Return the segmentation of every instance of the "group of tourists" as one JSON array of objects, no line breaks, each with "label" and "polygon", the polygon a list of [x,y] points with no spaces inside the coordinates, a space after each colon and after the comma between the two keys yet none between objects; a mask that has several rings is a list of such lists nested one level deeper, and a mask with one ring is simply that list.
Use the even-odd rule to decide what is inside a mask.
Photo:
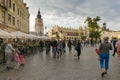
[{"label": "group of tourists", "polygon": [[[44,49],[46,51],[46,55],[49,54],[50,54],[50,50],[52,50],[53,56],[53,58],[57,58],[57,56],[60,57],[66,52],[66,45],[69,49],[69,53],[71,53],[72,46],[74,46],[74,48],[77,52],[78,59],[79,61],[79,55],[80,57],[82,47],[81,42],[80,40],[73,40],[75,41],[69,40],[67,41],[63,40],[54,40],[56,39],[48,40],[43,40],[31,41],[21,42],[23,41],[17,42],[19,41],[15,42],[14,40],[8,39],[4,44],[5,61],[6,63],[6,69],[19,69],[20,66],[23,65],[21,66],[25,65],[25,56],[31,53],[32,54],[36,53],[34,52],[38,50],[40,52],[38,53],[43,53]],[[14,61],[14,66],[13,64]]]},{"label": "group of tourists", "polygon": [[1,39],[0,44],[0,55],[1,59],[0,62],[5,63],[6,63],[6,68],[7,70],[15,68],[13,69],[19,69],[20,66],[24,66],[25,64],[25,56],[31,54],[29,53],[33,53],[35,49],[39,46],[38,43],[39,45],[39,40],[30,40],[16,39],[17,40],[11,39],[3,39],[5,40]]},{"label": "group of tourists", "polygon": [[[19,69],[20,66],[24,66],[25,64],[25,56],[29,54],[30,53],[36,53],[33,51],[39,51],[39,53],[43,53],[44,50],[46,53],[46,55],[50,54],[51,49],[52,50],[53,56],[53,58],[57,58],[57,56],[60,57],[64,54],[66,53],[66,46],[68,49],[68,53],[71,54],[72,52],[72,47],[77,53],[78,54],[74,54],[77,56],[78,60],[80,59],[81,51],[85,45],[84,41],[85,42],[87,41],[74,40],[70,40],[64,41],[66,40],[59,40],[54,39],[50,40],[38,40],[23,42],[19,43],[15,43],[15,41],[13,44],[13,40],[8,40],[5,44],[5,49],[4,47],[5,52],[6,68],[7,69]],[[100,53],[98,54],[99,56],[100,66],[102,73],[101,71],[101,76],[104,77],[105,73],[106,75],[109,68],[109,57],[110,59],[109,54],[111,49],[112,51],[112,47],[113,45],[113,52],[112,56],[114,56],[116,52],[118,54],[118,58],[120,62],[120,39],[115,38],[110,42],[107,40],[110,38],[106,37],[105,37],[103,42],[100,41],[99,43],[100,43],[99,49],[97,49],[97,53]],[[14,61],[14,66],[12,65],[12,61]],[[93,43],[90,44],[93,45]],[[29,49],[26,48],[30,47],[29,48]],[[111,43],[112,41],[112,44]],[[28,47],[25,47],[26,46]],[[32,51],[29,51],[30,50]]]},{"label": "group of tourists", "polygon": [[[10,39],[8,40],[7,40],[5,48],[5,53],[6,65],[6,69],[9,69],[7,70],[15,68],[13,69],[19,69],[20,65],[23,66],[24,66],[25,62],[25,58],[24,60],[25,54],[24,48],[21,43],[21,46],[14,46],[13,48],[12,40]],[[14,66],[13,64],[14,61]],[[12,63],[12,61],[13,61],[13,62]]]}]

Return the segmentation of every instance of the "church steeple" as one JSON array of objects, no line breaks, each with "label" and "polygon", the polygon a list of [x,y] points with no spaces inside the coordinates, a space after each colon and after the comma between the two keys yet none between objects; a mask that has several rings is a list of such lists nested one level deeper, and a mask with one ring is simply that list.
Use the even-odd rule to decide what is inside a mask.
[{"label": "church steeple", "polygon": [[37,18],[40,18],[41,20],[40,8],[39,8],[37,16]]},{"label": "church steeple", "polygon": [[106,23],[104,21],[103,26],[103,30],[106,30]]},{"label": "church steeple", "polygon": [[35,31],[36,35],[38,35],[39,36],[44,34],[44,31],[43,20],[40,13],[40,8],[39,8],[35,21]]}]

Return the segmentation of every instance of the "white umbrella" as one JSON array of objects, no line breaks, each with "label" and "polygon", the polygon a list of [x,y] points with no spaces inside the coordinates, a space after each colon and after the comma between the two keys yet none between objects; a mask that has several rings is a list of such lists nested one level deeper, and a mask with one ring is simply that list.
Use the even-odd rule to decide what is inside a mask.
[{"label": "white umbrella", "polygon": [[15,36],[5,31],[0,29],[0,38],[15,38]]},{"label": "white umbrella", "polygon": [[32,34],[28,34],[29,38],[32,39],[38,39],[40,37],[37,36]]},{"label": "white umbrella", "polygon": [[40,36],[40,39],[51,39],[47,36]]},{"label": "white umbrella", "polygon": [[28,34],[18,31],[13,32],[10,34],[12,34],[18,38],[28,38],[29,37]]}]

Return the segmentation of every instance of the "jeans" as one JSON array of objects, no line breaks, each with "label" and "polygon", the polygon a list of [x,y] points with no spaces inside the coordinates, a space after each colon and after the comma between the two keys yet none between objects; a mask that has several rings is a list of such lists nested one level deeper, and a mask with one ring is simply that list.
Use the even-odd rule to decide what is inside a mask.
[{"label": "jeans", "polygon": [[56,53],[57,49],[56,47],[52,47],[53,57],[55,58],[56,57]]},{"label": "jeans", "polygon": [[109,66],[109,53],[101,53],[100,56],[100,65],[101,69],[104,68],[107,70],[108,70]]}]

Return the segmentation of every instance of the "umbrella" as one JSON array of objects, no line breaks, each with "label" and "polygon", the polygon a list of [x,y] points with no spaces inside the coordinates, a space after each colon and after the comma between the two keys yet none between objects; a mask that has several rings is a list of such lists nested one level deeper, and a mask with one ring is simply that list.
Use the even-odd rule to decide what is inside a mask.
[{"label": "umbrella", "polygon": [[15,38],[15,36],[5,31],[0,29],[0,38]]},{"label": "umbrella", "polygon": [[39,37],[32,34],[28,34],[29,38],[32,39],[38,39]]},{"label": "umbrella", "polygon": [[18,31],[13,32],[10,34],[12,34],[18,38],[28,38],[29,37],[28,34]]}]

